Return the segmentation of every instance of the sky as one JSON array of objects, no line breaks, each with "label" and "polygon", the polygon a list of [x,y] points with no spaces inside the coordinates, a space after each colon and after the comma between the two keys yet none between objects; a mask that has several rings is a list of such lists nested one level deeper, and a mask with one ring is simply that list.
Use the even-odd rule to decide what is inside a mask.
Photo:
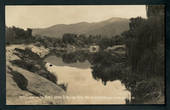
[{"label": "sky", "polygon": [[25,6],[27,5],[21,6],[22,5],[18,6],[17,5],[13,6],[9,5],[11,6],[6,6],[6,25],[9,26],[14,26],[26,29],[27,28],[45,28],[53,25],[60,24],[71,24],[81,22],[97,22],[105,20],[113,17],[128,18],[140,16],[144,18],[146,18],[146,14],[145,5],[88,5],[61,5],[56,5],[50,6],[46,5],[42,6]]}]

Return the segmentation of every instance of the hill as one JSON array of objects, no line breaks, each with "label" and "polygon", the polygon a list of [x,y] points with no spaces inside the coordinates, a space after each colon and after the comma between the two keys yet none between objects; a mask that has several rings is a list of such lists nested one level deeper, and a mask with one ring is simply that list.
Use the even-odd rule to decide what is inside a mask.
[{"label": "hill", "polygon": [[100,22],[89,23],[87,22],[83,22],[72,24],[60,24],[54,25],[50,27],[46,28],[42,28],[32,29],[33,31],[32,30],[33,35],[38,35],[52,37],[61,38],[64,33],[73,33],[78,34],[95,35],[100,35],[109,37],[121,34],[123,32],[129,29],[129,19],[113,17],[113,18],[108,19]]}]

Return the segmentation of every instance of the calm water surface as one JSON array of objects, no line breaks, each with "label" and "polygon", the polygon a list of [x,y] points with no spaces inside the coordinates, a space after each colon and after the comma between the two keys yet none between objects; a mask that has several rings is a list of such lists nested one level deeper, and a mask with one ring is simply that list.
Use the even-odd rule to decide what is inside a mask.
[{"label": "calm water surface", "polygon": [[60,84],[64,83],[67,84],[67,89],[66,93],[67,99],[67,104],[125,104],[125,99],[130,99],[130,92],[126,90],[125,86],[118,80],[112,81],[108,81],[106,85],[103,84],[101,80],[97,80],[93,78],[92,73],[91,65],[87,60],[83,62],[80,62],[78,61],[74,63],[67,63],[63,62],[62,58],[52,55],[53,56],[49,56],[44,60],[47,62],[46,66],[49,71],[53,73],[57,76],[58,82]]}]

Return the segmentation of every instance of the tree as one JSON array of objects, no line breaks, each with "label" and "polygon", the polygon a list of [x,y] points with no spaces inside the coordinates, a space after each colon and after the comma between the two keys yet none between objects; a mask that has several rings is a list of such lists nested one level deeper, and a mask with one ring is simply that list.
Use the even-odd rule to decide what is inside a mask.
[{"label": "tree", "polygon": [[69,33],[65,33],[62,38],[63,42],[67,44],[67,43],[72,44],[76,43],[76,41],[77,35],[75,34]]}]

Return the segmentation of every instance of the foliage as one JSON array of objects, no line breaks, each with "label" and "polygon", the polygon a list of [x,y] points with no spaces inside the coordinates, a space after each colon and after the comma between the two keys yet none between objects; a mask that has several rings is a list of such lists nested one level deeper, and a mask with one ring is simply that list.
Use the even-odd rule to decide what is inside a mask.
[{"label": "foliage", "polygon": [[[155,13],[155,9],[157,10],[156,6],[152,6],[152,10],[148,10],[151,11],[148,17],[148,19],[144,19],[140,17],[130,19],[130,24],[129,22],[130,30],[123,33],[122,35],[126,37],[127,37],[126,42],[128,61],[129,65],[132,69],[131,70],[131,78],[126,79],[128,83],[128,85],[127,86],[125,82],[126,87],[129,86],[128,88],[131,88],[131,91],[132,97],[136,97],[133,99],[131,103],[143,103],[143,101],[145,101],[150,98],[154,98],[154,100],[158,100],[156,98],[162,96],[160,95],[164,95],[164,65],[165,61],[164,60],[164,41],[165,37],[164,30],[164,15],[162,10],[163,9],[159,10],[159,13]],[[152,11],[153,13],[154,16],[151,16]],[[139,96],[143,96],[142,98]],[[136,80],[131,80],[134,79]]]},{"label": "foliage", "polygon": [[26,30],[19,28],[18,28],[14,26],[12,27],[6,27],[6,44],[12,44],[25,43],[29,43],[33,41],[32,32],[33,31],[29,28]]},{"label": "foliage", "polygon": [[53,48],[57,47],[62,48],[66,48],[68,44],[69,45],[72,45],[79,48],[87,48],[92,45],[99,45],[102,50],[107,48],[107,47],[116,45],[123,44],[125,40],[125,39],[122,35],[110,36],[109,37],[98,35],[87,35],[83,34],[65,33],[60,40],[60,38],[54,38],[47,36],[43,36],[35,35],[37,36],[32,36],[32,30],[28,28],[29,29],[25,30],[14,26],[12,27],[6,27],[6,44],[19,44],[26,43],[24,44],[34,43],[38,46],[42,45],[46,47],[47,48]]}]

